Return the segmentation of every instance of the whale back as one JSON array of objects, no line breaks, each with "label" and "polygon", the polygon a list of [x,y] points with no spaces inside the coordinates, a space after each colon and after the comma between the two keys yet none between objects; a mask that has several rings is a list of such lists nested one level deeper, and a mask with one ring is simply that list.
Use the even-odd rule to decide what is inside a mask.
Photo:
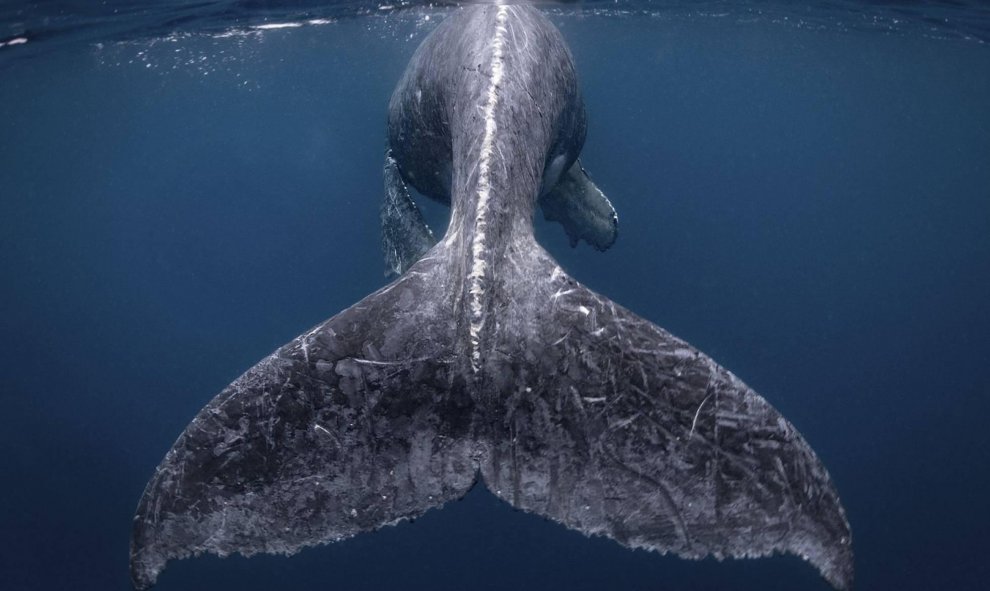
[{"label": "whale back", "polygon": [[[417,49],[390,99],[388,122],[388,147],[406,181],[422,194],[447,204],[455,192],[467,197],[474,186],[467,177],[455,188],[453,175],[456,165],[469,176],[477,162],[486,123],[484,114],[493,76],[493,39],[498,38],[497,6],[484,6],[458,11],[436,28]],[[574,163],[586,139],[587,121],[572,55],[558,30],[537,9],[523,5],[502,7],[508,14],[501,46],[501,75],[497,90],[501,104],[512,108],[496,115],[507,129],[497,136],[503,159],[521,161],[534,155],[540,173],[557,158],[559,171],[567,170]],[[529,210],[536,195],[525,195]]]}]

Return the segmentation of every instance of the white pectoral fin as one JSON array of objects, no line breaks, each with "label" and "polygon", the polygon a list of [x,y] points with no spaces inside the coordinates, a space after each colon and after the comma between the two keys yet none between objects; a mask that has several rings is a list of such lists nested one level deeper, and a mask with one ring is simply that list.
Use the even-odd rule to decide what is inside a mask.
[{"label": "white pectoral fin", "polygon": [[578,160],[576,161],[551,190],[541,197],[539,202],[547,220],[558,222],[563,226],[573,247],[582,239],[597,249],[603,251],[609,248],[617,238],[617,215],[610,201],[591,179]]}]

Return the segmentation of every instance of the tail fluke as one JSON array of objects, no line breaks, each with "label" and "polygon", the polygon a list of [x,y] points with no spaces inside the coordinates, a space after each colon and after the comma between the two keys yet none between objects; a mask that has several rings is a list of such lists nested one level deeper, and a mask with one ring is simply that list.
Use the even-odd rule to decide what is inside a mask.
[{"label": "tail fluke", "polygon": [[302,547],[335,541],[413,516],[465,494],[480,471],[489,489],[522,510],[538,513],[589,535],[605,535],[625,545],[675,553],[683,557],[754,557],[785,551],[806,558],[838,589],[850,588],[853,572],[850,529],[827,471],[798,432],[760,396],[695,348],[571,280],[540,248],[513,250],[500,283],[502,295],[482,365],[474,372],[464,353],[464,335],[456,320],[463,284],[451,276],[440,244],[392,284],[279,349],[233,383],[201,411],[170,450],[148,485],[135,516],[131,550],[131,578],[138,589],[152,585],[168,560],[203,553],[294,553]]},{"label": "tail fluke", "polygon": [[433,321],[450,316],[444,309],[443,285],[425,260],[403,278],[287,344],[236,380],[199,413],[168,453],[145,490],[134,521],[131,548],[131,576],[138,589],[150,587],[168,560],[207,552],[217,554],[294,553],[302,547],[334,541],[407,518],[465,494],[478,473],[469,432],[474,410],[466,385],[455,370],[449,323]]},{"label": "tail fluke", "polygon": [[546,256],[529,273],[535,278],[516,293],[517,302],[529,311],[512,319],[535,328],[507,327],[507,334],[529,334],[527,339],[507,339],[500,344],[502,363],[492,369],[502,391],[504,415],[490,427],[491,451],[482,467],[485,484],[500,497],[523,510],[535,512],[590,535],[603,534],[627,546],[670,552],[682,557],[758,557],[781,551],[795,554],[814,564],[833,587],[849,589],[853,575],[851,534],[844,512],[826,469],[796,429],[754,391],[692,346],[573,281]]}]

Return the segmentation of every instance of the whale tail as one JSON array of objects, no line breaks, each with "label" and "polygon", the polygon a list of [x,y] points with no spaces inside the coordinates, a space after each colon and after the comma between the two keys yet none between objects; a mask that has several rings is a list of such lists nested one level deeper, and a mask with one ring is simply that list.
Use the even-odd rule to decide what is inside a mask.
[{"label": "whale tail", "polygon": [[798,431],[756,392],[694,347],[568,277],[542,249],[536,249],[527,273],[543,280],[522,283],[513,297],[530,302],[525,315],[510,315],[509,323],[529,323],[531,330],[508,326],[506,333],[527,335],[527,340],[507,339],[500,344],[501,360],[491,372],[504,396],[501,418],[490,432],[491,448],[480,468],[487,487],[515,507],[545,516],[588,535],[604,535],[626,546],[673,553],[684,558],[760,557],[784,551],[811,562],[836,589],[850,589],[853,577],[851,534],[845,514],[827,471]]},{"label": "whale tail", "polygon": [[794,552],[812,562],[834,586],[847,589],[853,576],[849,528],[827,472],[795,429],[751,389],[691,346],[573,281],[535,244],[505,283],[511,294],[480,376],[471,374],[455,320],[462,286],[441,243],[396,281],[280,348],[227,387],[196,416],[168,453],[148,485],[135,515],[131,548],[131,578],[138,589],[152,585],[168,560],[208,552],[218,554],[293,553],[305,546],[331,542],[415,516],[465,494],[480,475],[495,494],[522,510],[538,513],[584,533],[605,535],[627,546],[649,548],[686,557],[761,556],[776,551]]},{"label": "whale tail", "polygon": [[476,480],[477,462],[471,430],[475,410],[454,349],[445,275],[439,263],[428,256],[399,279],[285,345],[234,381],[197,414],[169,451],[145,489],[134,519],[130,551],[132,583],[140,590],[152,585],[168,560],[206,553],[219,555],[269,553],[291,554],[306,546],[336,541],[406,518],[416,517],[430,508],[464,495]]}]

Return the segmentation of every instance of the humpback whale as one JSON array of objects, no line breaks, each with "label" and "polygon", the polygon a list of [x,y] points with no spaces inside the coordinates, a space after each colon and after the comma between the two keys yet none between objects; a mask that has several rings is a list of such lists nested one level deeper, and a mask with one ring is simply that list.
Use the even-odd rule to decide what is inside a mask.
[{"label": "humpback whale", "polygon": [[[758,557],[784,551],[807,559],[835,588],[849,589],[854,574],[849,524],[826,469],[796,429],[742,381],[689,344],[573,280],[535,240],[532,219],[537,202],[563,184],[558,200],[578,199],[567,217],[577,236],[609,232],[607,207],[589,214],[573,186],[581,184],[578,160],[587,124],[572,57],[558,30],[531,6],[477,5],[457,10],[422,42],[397,86],[389,106],[386,180],[397,208],[393,263],[401,274],[395,281],[284,345],[234,381],[200,411],[169,450],[148,483],[134,516],[130,558],[134,587],[149,588],[169,560],[205,553],[293,553],[304,547],[337,541],[421,514],[465,494],[479,480],[505,502],[584,533],[607,536],[621,544],[689,558]],[[451,201],[451,219],[445,235],[434,245],[407,206],[404,184]]]}]

